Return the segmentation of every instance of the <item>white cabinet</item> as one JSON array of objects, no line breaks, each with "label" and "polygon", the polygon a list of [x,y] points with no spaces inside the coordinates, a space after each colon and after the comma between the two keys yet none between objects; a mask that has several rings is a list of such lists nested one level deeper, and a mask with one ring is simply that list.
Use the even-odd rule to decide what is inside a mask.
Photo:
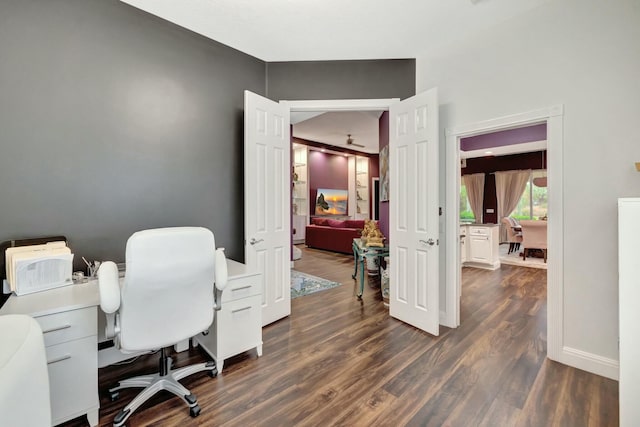
[{"label": "white cabinet", "polygon": [[618,232],[619,310],[619,410],[621,427],[637,426],[640,419],[640,407],[638,403],[640,396],[640,343],[638,339],[638,325],[640,325],[640,312],[637,307],[640,299],[640,248],[639,244],[640,238],[640,198],[624,198],[618,200]]},{"label": "white cabinet", "polygon": [[52,417],[52,424],[56,425],[87,413],[89,425],[97,425],[99,404],[97,366],[97,306],[34,318],[42,327],[45,344],[50,384],[50,393]]},{"label": "white cabinet", "polygon": [[302,215],[293,215],[292,219],[292,223],[293,243],[295,244],[300,243],[304,243],[305,239],[305,234],[307,222],[307,217]]},{"label": "white cabinet", "polygon": [[262,340],[261,273],[249,271],[245,265],[232,260],[227,260],[229,280],[227,286],[221,296],[221,309],[215,313],[214,321],[206,334],[200,334],[193,339],[215,360],[218,371],[222,372],[225,359],[243,352],[256,348],[258,357],[262,355]]},{"label": "white cabinet", "polygon": [[460,263],[463,264],[468,261],[468,245],[469,247],[467,232],[467,227],[465,226],[461,226],[459,235],[460,237]]},{"label": "white cabinet", "polygon": [[[469,225],[461,226],[461,236],[464,232],[464,236],[461,240],[461,261],[464,265],[481,268],[496,269],[500,267],[499,252],[498,248],[499,242],[499,226],[494,224],[480,224],[478,225]],[[462,231],[463,227],[466,230]]]},{"label": "white cabinet", "polygon": [[369,202],[369,157],[364,157],[356,156],[355,167],[355,173],[356,181],[355,185],[356,195],[356,212],[355,219],[370,219],[369,210],[370,203]]}]

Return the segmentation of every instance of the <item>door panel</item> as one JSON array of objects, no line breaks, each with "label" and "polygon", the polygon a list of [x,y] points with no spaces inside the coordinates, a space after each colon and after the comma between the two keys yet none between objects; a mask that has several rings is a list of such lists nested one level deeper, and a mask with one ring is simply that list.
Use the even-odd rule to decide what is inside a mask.
[{"label": "door panel", "polygon": [[262,273],[262,324],[266,325],[290,314],[290,268],[289,264],[290,240],[289,236],[290,224],[289,206],[290,200],[289,175],[290,153],[289,126],[289,108],[245,90],[245,262],[248,267]]},{"label": "door panel", "polygon": [[390,132],[390,165],[389,169],[390,179],[390,277],[390,315],[434,335],[439,335],[439,253],[438,234],[439,230],[438,191],[438,114],[437,89],[431,89],[392,106],[390,110],[390,122],[394,125]]}]

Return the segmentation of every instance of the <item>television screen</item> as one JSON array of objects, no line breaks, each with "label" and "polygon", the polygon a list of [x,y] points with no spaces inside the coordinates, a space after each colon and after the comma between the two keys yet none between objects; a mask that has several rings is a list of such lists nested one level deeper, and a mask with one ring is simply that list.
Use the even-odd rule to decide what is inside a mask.
[{"label": "television screen", "polygon": [[316,196],[315,211],[315,215],[347,215],[347,206],[348,194],[347,190],[330,189],[318,188]]}]

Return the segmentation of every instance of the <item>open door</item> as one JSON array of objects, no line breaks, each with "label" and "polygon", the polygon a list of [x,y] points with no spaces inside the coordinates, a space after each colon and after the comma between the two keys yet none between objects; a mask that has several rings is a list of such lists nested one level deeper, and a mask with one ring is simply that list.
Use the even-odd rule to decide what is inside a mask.
[{"label": "open door", "polygon": [[439,264],[438,149],[438,110],[437,89],[435,88],[390,106],[389,178],[390,192],[389,198],[390,208],[390,312],[391,316],[434,335],[439,335]]},{"label": "open door", "polygon": [[290,209],[290,167],[289,108],[245,90],[245,165],[244,169],[245,191],[245,262],[248,267],[262,273],[262,322],[263,326],[290,315],[291,310],[290,291]]}]

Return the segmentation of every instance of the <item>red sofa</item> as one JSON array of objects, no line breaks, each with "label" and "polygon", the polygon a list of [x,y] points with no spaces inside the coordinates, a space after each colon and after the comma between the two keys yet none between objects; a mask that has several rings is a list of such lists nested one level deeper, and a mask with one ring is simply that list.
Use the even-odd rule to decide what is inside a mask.
[{"label": "red sofa", "polygon": [[362,230],[364,227],[364,220],[340,220],[315,217],[311,219],[311,225],[306,226],[305,235],[305,243],[308,247],[350,254],[353,253],[352,246],[353,239],[361,237]]}]

